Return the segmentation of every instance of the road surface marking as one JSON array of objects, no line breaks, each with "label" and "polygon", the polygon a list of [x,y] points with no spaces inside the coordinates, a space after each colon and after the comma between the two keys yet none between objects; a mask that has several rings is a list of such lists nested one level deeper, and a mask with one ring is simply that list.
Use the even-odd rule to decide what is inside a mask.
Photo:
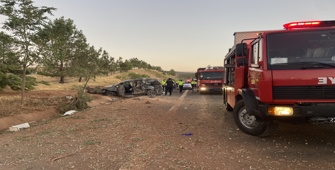
[{"label": "road surface marking", "polygon": [[178,98],[179,102],[175,104],[169,109],[168,113],[174,112],[180,107],[182,99],[183,100],[184,99],[188,92],[188,90],[185,90],[187,91],[183,91],[185,92]]}]

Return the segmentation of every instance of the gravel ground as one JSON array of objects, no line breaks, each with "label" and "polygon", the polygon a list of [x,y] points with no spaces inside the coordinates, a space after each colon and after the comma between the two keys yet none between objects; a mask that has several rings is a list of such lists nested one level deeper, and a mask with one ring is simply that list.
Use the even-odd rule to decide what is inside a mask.
[{"label": "gravel ground", "polygon": [[[221,96],[199,95],[192,92],[182,94],[175,93],[171,96],[159,96],[152,98],[145,96],[123,99],[122,98],[94,95],[94,99],[90,104],[91,108],[84,111],[77,112],[70,116],[57,115],[50,119],[44,119],[30,123],[31,127],[17,132],[2,131],[0,141],[0,169],[109,169],[130,170],[128,169],[172,169],[254,169],[334,169],[333,157],[335,149],[333,145],[335,141],[331,136],[334,132],[332,126],[300,126],[292,125],[282,126],[274,136],[267,138],[260,138],[247,135],[239,131],[233,122],[232,117],[229,113],[223,112],[221,102]],[[314,127],[309,131],[305,130]]]}]

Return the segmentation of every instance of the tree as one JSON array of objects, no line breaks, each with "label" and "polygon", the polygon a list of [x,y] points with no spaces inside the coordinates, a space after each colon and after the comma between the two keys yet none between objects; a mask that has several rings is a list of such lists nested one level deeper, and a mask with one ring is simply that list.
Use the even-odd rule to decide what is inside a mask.
[{"label": "tree", "polygon": [[173,69],[172,69],[167,73],[173,76],[177,75],[176,74],[175,70]]},{"label": "tree", "polygon": [[[83,66],[83,71],[84,75],[82,75],[86,78],[86,82],[84,87],[86,87],[86,85],[88,82],[92,77],[95,78],[97,74],[101,73],[100,72],[99,63],[99,57],[102,52],[102,49],[97,50],[93,47],[95,46],[91,46],[87,51],[86,57],[86,61],[85,63],[81,62]],[[82,61],[82,59],[79,60]]]},{"label": "tree", "polygon": [[15,60],[15,56],[13,43],[13,39],[8,35],[3,32],[0,32],[0,71],[6,73],[15,68],[17,68],[18,64],[15,64],[18,62]]},{"label": "tree", "polygon": [[122,72],[126,72],[132,69],[133,65],[132,67],[131,61],[130,63],[129,60],[125,60],[124,62],[120,63],[119,67],[120,65],[120,71]]},{"label": "tree", "polygon": [[18,63],[17,56],[14,51],[13,40],[11,37],[3,32],[0,32],[0,89],[2,89],[7,86],[13,87],[14,83],[16,87],[20,86],[21,82],[13,81],[10,80],[19,80],[20,78],[13,74],[9,75],[9,74],[14,72],[20,68],[20,65],[16,64]]},{"label": "tree", "polygon": [[100,54],[98,58],[99,74],[108,75],[110,72],[113,73],[116,71],[117,67],[115,61],[113,57],[109,55],[107,51],[100,49]]},{"label": "tree", "polygon": [[21,104],[24,105],[24,100],[26,77],[26,72],[28,67],[38,61],[38,56],[35,49],[36,45],[32,41],[33,36],[36,34],[37,30],[43,26],[41,25],[49,19],[46,17],[46,13],[52,15],[52,11],[56,8],[44,7],[38,7],[34,6],[32,0],[1,0],[2,6],[0,6],[0,15],[3,15],[7,17],[4,23],[2,28],[6,30],[13,36],[14,42],[17,47],[17,53],[19,56],[19,63],[21,66],[22,71],[21,100]]},{"label": "tree", "polygon": [[115,62],[115,58],[111,57],[110,57],[109,61],[110,59],[110,65],[108,67],[108,71],[112,74],[116,72],[118,68],[117,62]]},{"label": "tree", "polygon": [[[20,68],[19,61],[19,55],[16,54],[13,39],[8,35],[3,32],[0,32],[0,89],[2,89],[7,86],[8,86],[13,90],[20,90],[20,87],[22,83],[22,81],[21,77],[16,74],[21,74],[22,72]],[[33,89],[36,84],[36,80],[34,78],[30,77],[26,77],[25,89],[29,90]]]},{"label": "tree", "polygon": [[50,22],[42,29],[38,33],[34,40],[38,45],[40,50],[43,57],[42,61],[43,65],[43,74],[50,76],[59,76],[59,83],[64,83],[65,77],[72,73],[73,73],[73,69],[69,68],[70,63],[73,61],[76,52],[80,52],[79,48],[83,49],[87,48],[86,38],[81,31],[77,30],[76,27],[71,19],[65,19],[62,17]]}]

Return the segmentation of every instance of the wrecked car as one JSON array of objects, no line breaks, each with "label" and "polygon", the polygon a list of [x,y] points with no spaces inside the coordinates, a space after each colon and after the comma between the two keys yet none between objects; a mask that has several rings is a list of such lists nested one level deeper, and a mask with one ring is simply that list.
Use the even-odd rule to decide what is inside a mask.
[{"label": "wrecked car", "polygon": [[141,78],[137,79],[132,79],[126,80],[114,85],[106,86],[101,89],[101,93],[104,95],[115,96],[131,96],[146,95],[150,96],[161,95],[163,92],[162,86],[160,82],[156,79],[148,78]]}]

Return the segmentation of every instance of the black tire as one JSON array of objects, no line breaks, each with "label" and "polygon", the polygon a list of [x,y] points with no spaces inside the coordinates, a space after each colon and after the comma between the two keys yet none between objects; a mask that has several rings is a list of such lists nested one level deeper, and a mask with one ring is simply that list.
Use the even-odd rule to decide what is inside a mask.
[{"label": "black tire", "polygon": [[263,137],[271,135],[275,132],[277,128],[277,124],[272,121],[268,120],[261,119],[260,117],[255,117],[257,116],[247,114],[245,104],[243,100],[239,100],[235,105],[234,109],[233,110],[233,117],[235,122],[239,129],[245,133],[255,136],[263,136]]},{"label": "black tire", "polygon": [[116,92],[112,91],[107,91],[106,94],[108,96],[117,96]]},{"label": "black tire", "polygon": [[153,90],[147,90],[147,95],[151,97],[155,97],[156,95],[155,91]]}]

